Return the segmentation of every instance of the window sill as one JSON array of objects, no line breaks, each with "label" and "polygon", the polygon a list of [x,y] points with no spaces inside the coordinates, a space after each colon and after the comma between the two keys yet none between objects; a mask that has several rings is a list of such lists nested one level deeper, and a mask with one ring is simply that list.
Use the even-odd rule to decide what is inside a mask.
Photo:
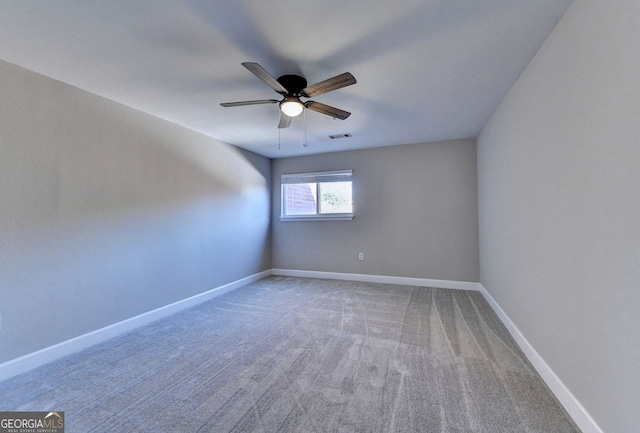
[{"label": "window sill", "polygon": [[305,216],[281,216],[280,219],[282,221],[348,221],[353,220],[354,216],[350,214],[340,214],[342,215],[322,216],[317,215]]}]

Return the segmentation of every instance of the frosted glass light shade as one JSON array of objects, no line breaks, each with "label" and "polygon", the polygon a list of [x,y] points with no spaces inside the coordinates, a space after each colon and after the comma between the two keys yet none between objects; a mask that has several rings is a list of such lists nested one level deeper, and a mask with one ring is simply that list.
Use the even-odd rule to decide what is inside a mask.
[{"label": "frosted glass light shade", "polygon": [[296,97],[286,97],[280,104],[281,112],[290,117],[295,117],[301,114],[304,108],[304,106],[300,100]]}]

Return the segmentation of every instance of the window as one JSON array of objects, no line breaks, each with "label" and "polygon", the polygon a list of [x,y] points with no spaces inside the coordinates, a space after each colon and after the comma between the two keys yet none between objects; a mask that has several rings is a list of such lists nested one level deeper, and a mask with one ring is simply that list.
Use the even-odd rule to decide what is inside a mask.
[{"label": "window", "polygon": [[281,210],[281,220],[353,220],[352,185],[352,171],[348,170],[327,172],[292,174],[284,174],[281,178],[282,189]]}]

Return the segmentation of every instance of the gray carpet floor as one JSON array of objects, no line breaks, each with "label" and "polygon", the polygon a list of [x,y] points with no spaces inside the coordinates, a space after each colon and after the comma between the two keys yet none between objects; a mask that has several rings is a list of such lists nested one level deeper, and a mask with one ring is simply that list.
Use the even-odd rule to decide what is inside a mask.
[{"label": "gray carpet floor", "polygon": [[0,383],[0,411],[65,411],[67,433],[84,432],[428,432],[547,433],[580,432],[516,345],[493,311],[478,292],[341,281],[278,277],[269,277],[180,313],[9,380]]}]

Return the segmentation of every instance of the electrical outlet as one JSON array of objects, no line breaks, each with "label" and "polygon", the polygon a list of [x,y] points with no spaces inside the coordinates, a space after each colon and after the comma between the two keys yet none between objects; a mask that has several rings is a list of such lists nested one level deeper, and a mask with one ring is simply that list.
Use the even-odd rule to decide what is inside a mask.
[{"label": "electrical outlet", "polygon": [[362,252],[361,251],[358,255],[358,260],[363,261],[364,259],[364,253]]}]

